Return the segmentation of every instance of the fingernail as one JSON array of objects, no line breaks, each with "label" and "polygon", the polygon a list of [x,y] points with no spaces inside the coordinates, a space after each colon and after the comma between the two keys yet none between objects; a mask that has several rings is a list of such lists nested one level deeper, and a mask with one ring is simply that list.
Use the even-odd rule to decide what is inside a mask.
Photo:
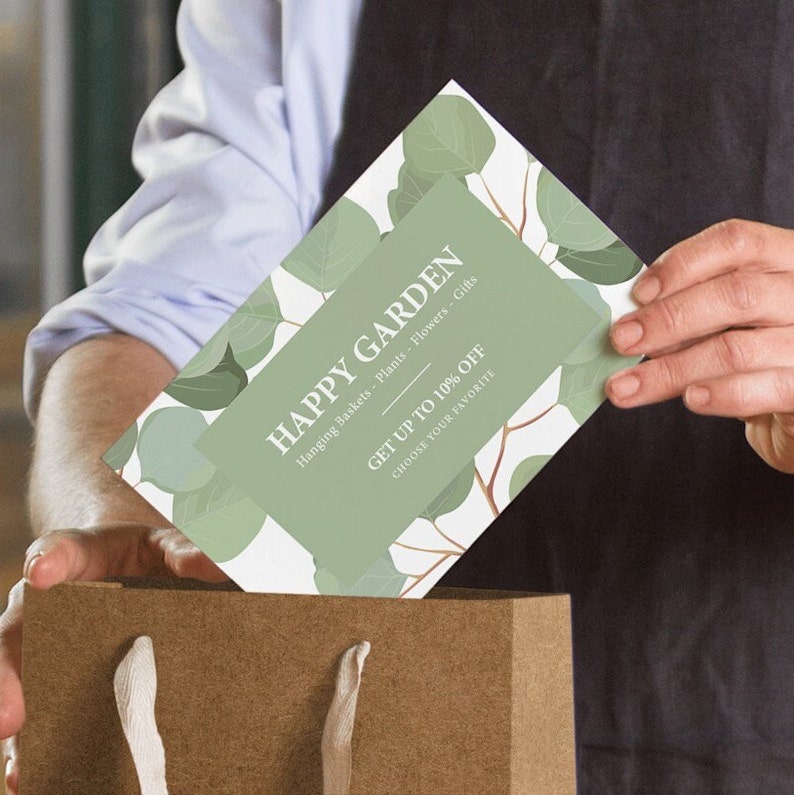
[{"label": "fingernail", "polygon": [[27,559],[24,566],[23,575],[23,579],[30,585],[30,576],[34,566],[38,560],[39,560],[43,557],[44,553],[43,551],[39,551]]},{"label": "fingernail", "polygon": [[627,349],[633,346],[642,339],[644,331],[642,326],[638,321],[630,321],[620,322],[613,327],[612,332],[612,337],[613,341],[619,349]]},{"label": "fingernail", "polygon": [[710,400],[710,390],[704,387],[690,387],[686,389],[685,396],[685,401],[689,406],[698,407],[706,405]]},{"label": "fingernail", "polygon": [[10,758],[6,761],[4,771],[5,779],[8,780],[10,779],[13,773],[14,767],[14,760]]},{"label": "fingernail", "polygon": [[618,399],[625,399],[635,394],[639,389],[641,385],[640,379],[635,375],[630,372],[625,374],[619,374],[611,378],[608,383],[609,390],[612,396]]},{"label": "fingernail", "polygon": [[637,281],[633,288],[632,293],[633,297],[641,304],[646,304],[654,300],[661,293],[661,284],[658,277],[652,276],[646,276]]}]

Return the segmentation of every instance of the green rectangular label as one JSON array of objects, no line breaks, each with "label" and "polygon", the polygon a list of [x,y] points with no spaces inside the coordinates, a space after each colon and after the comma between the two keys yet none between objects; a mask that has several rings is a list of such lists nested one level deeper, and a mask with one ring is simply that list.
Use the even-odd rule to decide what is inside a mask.
[{"label": "green rectangular label", "polygon": [[342,582],[353,585],[557,367],[578,343],[599,324],[599,316],[452,176],[443,177],[197,441],[196,447]]}]

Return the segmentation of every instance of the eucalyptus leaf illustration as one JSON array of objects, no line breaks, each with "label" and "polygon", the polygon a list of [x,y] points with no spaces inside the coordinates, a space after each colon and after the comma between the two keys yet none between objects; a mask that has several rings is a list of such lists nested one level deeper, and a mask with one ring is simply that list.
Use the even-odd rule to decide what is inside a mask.
[{"label": "eucalyptus leaf illustration", "polygon": [[[387,200],[391,220],[396,225],[426,194],[433,186],[437,180],[414,173],[407,162],[401,166],[398,175],[398,184],[396,188],[389,192]],[[458,177],[462,184],[466,186],[465,177]]]},{"label": "eucalyptus leaf illustration", "polygon": [[472,459],[464,468],[421,513],[420,517],[435,522],[439,517],[455,510],[462,505],[473,486],[475,471],[475,464]]},{"label": "eucalyptus leaf illustration", "polygon": [[346,586],[339,581],[337,577],[326,568],[318,567],[314,576],[315,584],[320,594],[330,595],[399,597],[408,576],[397,570],[389,552],[387,550],[360,579],[352,586]]},{"label": "eucalyptus leaf illustration", "polygon": [[577,423],[583,424],[604,400],[604,385],[607,379],[612,373],[636,363],[640,357],[625,358],[612,351],[608,340],[605,340],[602,353],[590,361],[580,364],[564,364],[562,368],[558,403],[568,408]]},{"label": "eucalyptus leaf illustration", "polygon": [[232,352],[231,346],[227,344],[226,352],[214,369],[204,374],[191,378],[186,378],[181,375],[170,383],[164,391],[172,397],[187,406],[203,410],[213,410],[227,407],[248,384],[246,372],[236,361]]},{"label": "eucalyptus leaf illustration", "polygon": [[530,165],[535,162],[537,161],[537,159],[529,150],[525,150],[528,165]]},{"label": "eucalyptus leaf illustration", "polygon": [[137,448],[141,467],[141,480],[152,483],[163,491],[174,494],[199,489],[209,482],[215,472],[215,466],[194,448],[194,443],[209,426],[200,412],[186,407],[167,407],[153,412],[146,418],[140,431]]},{"label": "eucalyptus leaf illustration", "polygon": [[551,458],[551,455],[536,455],[528,458],[519,463],[513,472],[509,485],[509,494],[510,500],[514,500],[524,487],[532,480]]},{"label": "eucalyptus leaf illustration", "polygon": [[219,329],[185,366],[179,374],[179,378],[189,379],[205,374],[213,370],[220,362],[226,352],[228,341],[228,323]]},{"label": "eucalyptus leaf illustration", "polygon": [[564,279],[563,281],[598,313],[600,319],[599,323],[566,358],[564,363],[576,365],[585,363],[610,350],[608,338],[611,315],[611,308],[602,297],[597,287],[587,281],[579,279]]},{"label": "eucalyptus leaf illustration", "polygon": [[102,458],[108,466],[117,471],[123,468],[129,460],[135,448],[138,437],[138,430],[137,423],[133,423],[105,454]]},{"label": "eucalyptus leaf illustration", "polygon": [[604,285],[612,285],[627,281],[636,275],[642,267],[643,263],[622,241],[617,240],[605,248],[594,251],[579,251],[567,248],[560,248],[556,256],[557,260],[578,276],[591,282]]},{"label": "eucalyptus leaf illustration", "polygon": [[257,364],[269,353],[272,348],[276,328],[283,319],[278,301],[269,278],[259,286],[234,313],[228,322],[229,341],[235,359],[241,367],[247,369]]},{"label": "eucalyptus leaf illustration", "polygon": [[389,212],[392,222],[396,225],[418,202],[429,190],[434,185],[434,180],[422,177],[411,171],[407,163],[403,163],[399,171],[397,188],[390,191],[387,199]]},{"label": "eucalyptus leaf illustration", "polygon": [[174,495],[172,521],[180,530],[215,562],[228,561],[242,552],[259,532],[266,518],[266,512],[249,498],[222,473],[217,472],[208,483],[194,491]]},{"label": "eucalyptus leaf illustration", "polygon": [[344,281],[366,258],[380,241],[380,232],[373,218],[362,207],[343,196],[314,227],[303,240],[287,257],[282,264],[283,268],[300,280],[320,291],[327,292],[338,288]]},{"label": "eucalyptus leaf illustration", "polygon": [[461,96],[441,95],[436,97],[408,126],[403,134],[403,146],[405,157],[411,171],[417,175],[433,181],[443,174],[450,174],[460,177],[473,173],[480,173],[495,148],[495,137],[491,128],[473,104]]},{"label": "eucalyptus leaf illustration", "polygon": [[545,168],[540,173],[537,186],[537,208],[541,219],[546,228],[549,240],[557,245],[578,251],[593,251],[605,248],[617,240],[617,236],[612,232],[575,196]]}]

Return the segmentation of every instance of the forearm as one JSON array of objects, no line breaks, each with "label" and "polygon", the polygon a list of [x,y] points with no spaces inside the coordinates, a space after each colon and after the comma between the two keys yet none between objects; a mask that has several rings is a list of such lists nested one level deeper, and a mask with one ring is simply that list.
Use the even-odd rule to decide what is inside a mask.
[{"label": "forearm", "polygon": [[58,528],[95,526],[110,522],[131,521],[154,525],[164,525],[162,517],[102,462],[101,456],[175,375],[175,369],[159,352],[135,338],[119,334],[109,334],[86,341],[65,352],[53,365],[44,381],[36,424],[29,492],[31,523],[35,534]]}]

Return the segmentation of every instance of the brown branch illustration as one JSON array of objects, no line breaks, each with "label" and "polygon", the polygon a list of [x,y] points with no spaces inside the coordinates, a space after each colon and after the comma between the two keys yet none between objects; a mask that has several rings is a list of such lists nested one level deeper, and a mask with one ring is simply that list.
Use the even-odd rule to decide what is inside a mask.
[{"label": "brown branch illustration", "polygon": [[555,403],[534,417],[526,421],[513,426],[508,426],[508,434],[528,426],[540,420],[559,404]]},{"label": "brown branch illustration", "polygon": [[486,500],[495,518],[499,516],[499,511],[493,500],[483,479],[477,467],[475,467],[475,477]]},{"label": "brown branch illustration", "polygon": [[538,421],[548,414],[552,409],[556,407],[557,403],[555,403],[527,421],[511,426],[505,423],[502,429],[502,435],[499,452],[490,478],[488,483],[485,487],[486,496],[493,510],[496,506],[494,494],[496,480],[502,463],[506,447],[507,440],[510,434],[516,431],[526,427]]},{"label": "brown branch illustration", "polygon": [[435,563],[425,572],[419,575],[406,575],[415,578],[413,583],[407,588],[401,592],[400,596],[401,598],[405,596],[425,579],[436,569],[449,559],[453,554],[448,552]]},{"label": "brown branch illustration", "polygon": [[522,218],[518,230],[518,237],[522,240],[527,218],[527,193],[528,187],[529,163],[526,169],[523,187],[522,212]]},{"label": "brown branch illustration", "polygon": [[431,523],[437,533],[445,540],[462,551],[466,551],[466,548],[457,542],[447,535],[440,529],[435,520],[430,519]]},{"label": "brown branch illustration", "polygon": [[282,322],[291,325],[301,328],[303,327],[303,324],[288,319],[282,318]]},{"label": "brown branch illustration", "polygon": [[504,210],[491,191],[480,173],[480,177],[484,187],[496,209],[499,214],[500,219],[506,223],[512,230],[515,235],[520,238],[521,236],[518,229],[512,221],[507,215]]},{"label": "brown branch illustration", "polygon": [[397,541],[393,542],[393,546],[398,546],[405,549],[419,552],[437,554],[448,556],[461,556],[465,550],[461,547],[460,550],[436,549],[423,548],[410,545]]},{"label": "brown branch illustration", "polygon": [[507,424],[505,424],[502,429],[502,434],[499,451],[494,468],[492,472],[491,477],[487,486],[487,491],[489,502],[495,506],[494,491],[495,481],[501,465],[505,451],[507,438],[510,432]]}]

